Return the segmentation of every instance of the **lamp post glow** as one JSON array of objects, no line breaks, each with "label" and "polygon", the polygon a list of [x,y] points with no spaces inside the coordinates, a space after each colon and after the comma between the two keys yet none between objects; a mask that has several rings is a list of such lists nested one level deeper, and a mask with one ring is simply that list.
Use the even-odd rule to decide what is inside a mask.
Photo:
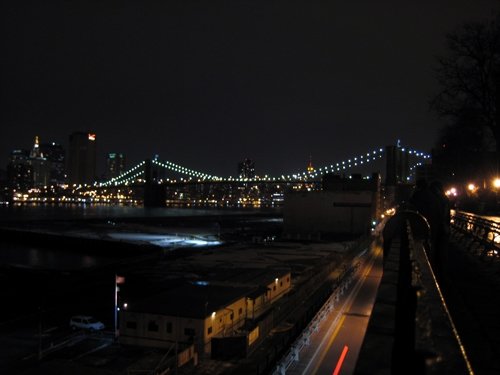
[{"label": "lamp post glow", "polygon": [[500,188],[500,177],[499,179],[498,177],[493,180],[493,185],[496,189]]}]

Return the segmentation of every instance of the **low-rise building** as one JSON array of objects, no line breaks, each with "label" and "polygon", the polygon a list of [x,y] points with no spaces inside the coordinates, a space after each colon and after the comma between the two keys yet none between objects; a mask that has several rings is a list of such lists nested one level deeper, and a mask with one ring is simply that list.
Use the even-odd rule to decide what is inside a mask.
[{"label": "low-rise building", "polygon": [[248,336],[246,340],[249,346],[257,340],[258,331],[247,332],[242,328],[246,321],[257,319],[270,309],[273,303],[280,299],[291,288],[291,271],[287,269],[224,269],[209,281],[201,281],[175,288],[139,301],[127,301],[127,309],[120,313],[120,340],[121,344],[167,348],[173,343],[194,344],[198,353],[211,354],[211,338],[229,337],[236,334],[240,336]]},{"label": "low-rise building", "polygon": [[211,277],[209,281],[211,285],[225,285],[249,287],[254,288],[251,292],[247,294],[247,319],[254,319],[265,312],[275,302],[291,289],[291,270],[286,268],[256,268],[252,269],[230,268],[228,269],[219,269],[217,275]]},{"label": "low-rise building", "polygon": [[188,284],[139,301],[129,301],[127,309],[120,314],[120,340],[121,344],[157,347],[167,347],[174,342],[183,343],[194,343],[198,353],[210,353],[210,342],[212,337],[229,335],[244,324],[247,313],[246,304],[246,295],[252,290],[248,288],[204,285],[204,286]]},{"label": "low-rise building", "polygon": [[319,191],[299,192],[289,192],[285,193],[284,210],[284,229],[287,236],[294,238],[318,238],[324,235],[337,234],[359,235],[368,233],[373,224],[373,220],[378,220],[380,213],[380,177],[377,173],[369,179],[362,179],[360,175],[348,178],[332,175],[326,175],[323,180],[323,190]]}]

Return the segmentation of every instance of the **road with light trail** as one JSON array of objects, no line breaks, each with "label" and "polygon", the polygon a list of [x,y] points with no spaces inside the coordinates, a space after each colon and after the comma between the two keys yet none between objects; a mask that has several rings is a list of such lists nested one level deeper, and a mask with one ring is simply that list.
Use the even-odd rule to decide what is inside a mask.
[{"label": "road with light trail", "polygon": [[345,375],[353,373],[369,320],[382,274],[382,248],[374,247],[367,255],[353,281],[340,298],[335,307],[328,316],[320,325],[318,331],[311,336],[309,345],[299,354],[299,361],[286,372],[287,374],[316,375]]}]

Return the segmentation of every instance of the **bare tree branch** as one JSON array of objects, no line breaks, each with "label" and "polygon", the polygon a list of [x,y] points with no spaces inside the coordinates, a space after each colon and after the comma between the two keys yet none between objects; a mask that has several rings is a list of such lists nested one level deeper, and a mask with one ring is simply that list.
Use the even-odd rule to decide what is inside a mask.
[{"label": "bare tree branch", "polygon": [[431,108],[441,116],[450,118],[456,123],[460,121],[460,117],[465,113],[469,116],[474,113],[476,126],[489,128],[491,132],[495,137],[497,148],[500,148],[500,133],[498,117],[498,113],[500,82],[500,16],[489,23],[477,23],[465,24],[459,29],[447,36],[447,55],[438,58],[435,71],[437,80],[441,88],[431,102]]}]

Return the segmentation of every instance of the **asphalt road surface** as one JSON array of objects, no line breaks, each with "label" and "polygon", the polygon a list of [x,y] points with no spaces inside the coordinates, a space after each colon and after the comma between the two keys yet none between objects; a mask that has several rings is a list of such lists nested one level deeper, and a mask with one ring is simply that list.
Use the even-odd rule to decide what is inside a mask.
[{"label": "asphalt road surface", "polygon": [[299,355],[299,361],[287,371],[287,374],[316,375],[345,375],[353,373],[369,320],[382,274],[382,248],[374,247],[367,255],[352,283],[340,298],[335,307],[319,327],[319,331],[312,335],[310,343]]}]

